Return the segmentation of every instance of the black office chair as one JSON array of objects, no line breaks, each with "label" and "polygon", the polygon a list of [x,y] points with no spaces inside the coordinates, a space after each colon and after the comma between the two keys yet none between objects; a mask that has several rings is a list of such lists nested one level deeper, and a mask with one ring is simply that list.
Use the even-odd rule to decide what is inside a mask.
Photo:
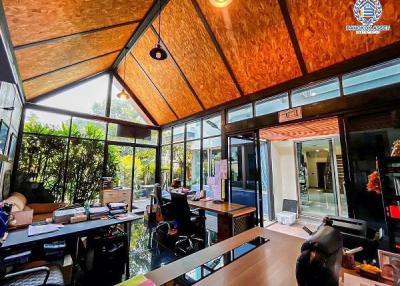
[{"label": "black office chair", "polygon": [[325,224],[333,227],[337,229],[342,233],[343,237],[343,247],[350,249],[356,248],[361,246],[364,249],[360,252],[355,254],[356,261],[370,261],[377,258],[377,251],[378,247],[383,235],[382,229],[377,231],[367,227],[367,221],[355,219],[333,216],[327,216],[324,220]]},{"label": "black office chair", "polygon": [[161,214],[163,217],[165,221],[169,221],[173,220],[172,202],[164,202],[162,195],[162,189],[160,184],[155,184],[154,187],[154,191],[155,199],[156,203],[160,209]]},{"label": "black office chair", "polygon": [[343,240],[340,231],[330,226],[321,226],[313,236],[302,245],[301,250],[301,254],[297,260],[296,271],[296,277],[299,286],[317,286],[321,285],[328,286],[337,286],[339,282],[339,277],[341,266],[343,247]]},{"label": "black office chair", "polygon": [[173,207],[174,213],[174,218],[177,224],[178,234],[178,240],[175,245],[176,251],[180,254],[186,255],[194,252],[199,249],[204,247],[205,227],[205,218],[190,210],[187,200],[186,194],[174,192],[171,192],[171,202]]},{"label": "black office chair", "polygon": [[55,265],[49,265],[36,267],[25,269],[19,271],[4,275],[5,271],[3,262],[0,267],[1,268],[0,273],[1,271],[0,285],[7,286],[17,286],[32,285],[55,286],[63,286],[64,284],[63,274],[62,273],[59,266]]}]

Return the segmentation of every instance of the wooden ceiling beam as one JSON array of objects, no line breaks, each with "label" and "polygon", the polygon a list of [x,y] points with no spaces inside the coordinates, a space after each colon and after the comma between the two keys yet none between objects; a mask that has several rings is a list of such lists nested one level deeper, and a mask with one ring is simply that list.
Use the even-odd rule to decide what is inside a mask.
[{"label": "wooden ceiling beam", "polygon": [[134,20],[136,21],[131,21],[119,24],[107,26],[106,27],[98,28],[86,31],[71,34],[58,37],[40,41],[35,42],[17,46],[13,47],[15,51],[22,49],[35,47],[52,43],[57,42],[65,41],[66,40],[84,36],[90,34],[94,33],[108,30],[120,27],[126,26],[140,22],[140,20]]},{"label": "wooden ceiling beam", "polygon": [[[163,42],[161,38],[161,42],[164,47],[166,50],[172,61],[172,62],[178,71],[184,81],[190,90],[197,101],[201,107],[203,111],[206,109],[204,105],[200,99],[198,95],[195,91],[192,85],[182,70],[174,57],[171,53],[164,41]],[[159,36],[153,25],[151,25],[151,29],[157,38]]]},{"label": "wooden ceiling beam", "polygon": [[147,79],[152,86],[156,89],[158,93],[164,101],[170,110],[174,115],[177,118],[175,119],[179,119],[179,117],[176,113],[174,109],[172,108],[170,104],[162,93],[161,91],[153,81],[149,75],[141,64],[132,53],[133,52],[129,52],[129,54],[136,63]]},{"label": "wooden ceiling beam", "polygon": [[184,122],[212,114],[223,110],[240,106],[249,103],[277,95],[310,83],[326,79],[365,68],[400,57],[400,42],[398,42],[385,47],[383,47],[378,49],[337,64],[330,66],[314,72],[308,73],[307,75],[279,84],[254,93],[219,105],[212,108],[181,119],[175,122],[163,125],[162,127],[172,126],[179,123]]},{"label": "wooden ceiling beam", "polygon": [[134,101],[142,111],[152,123],[153,124],[156,126],[160,125],[158,123],[150,113],[148,110],[137,97],[135,94],[124,81],[119,75],[118,73],[113,70],[112,72],[115,78],[116,78],[126,91],[127,91]]},{"label": "wooden ceiling beam", "polygon": [[216,37],[212,31],[212,30],[201,8],[196,0],[191,0],[192,3],[195,9],[198,16],[206,30],[216,50],[224,64],[228,72],[236,87],[239,92],[241,97],[243,97],[244,93],[234,73],[232,68],[227,59]]},{"label": "wooden ceiling beam", "polygon": [[162,9],[168,4],[169,0],[155,0],[152,6],[140,23],[125,46],[125,48],[121,50],[121,53],[120,53],[112,66],[112,69],[116,70],[118,66],[123,60],[128,53],[130,53],[133,47],[137,41],[158,16],[160,8],[162,12]]},{"label": "wooden ceiling beam", "polygon": [[30,99],[29,100],[30,103],[36,103],[40,101],[45,99],[50,98],[60,92],[62,92],[70,89],[78,85],[82,84],[91,80],[95,78],[103,75],[110,71],[106,70],[105,71],[97,73],[88,77],[79,80],[60,87],[56,89],[43,94],[42,94]]},{"label": "wooden ceiling beam", "polygon": [[293,47],[299,64],[299,66],[303,74],[304,75],[308,74],[304,58],[301,51],[298,39],[297,39],[295,31],[289,12],[287,5],[286,0],[278,0],[279,6],[285,22],[292,44]]},{"label": "wooden ceiling beam", "polygon": [[[12,43],[10,35],[6,18],[2,1],[0,1],[0,37],[2,37],[3,42],[7,57],[6,61],[10,62],[10,65],[14,79],[18,89],[20,98],[23,103],[26,101],[26,96],[23,88],[22,79],[17,63],[15,53],[12,47]],[[0,40],[0,44],[2,44],[1,42]]]},{"label": "wooden ceiling beam", "polygon": [[72,67],[76,65],[81,64],[88,61],[103,57],[120,51],[119,49],[117,50],[116,50],[100,55],[78,62],[50,71],[33,77],[25,79],[23,82],[24,82],[45,76],[50,74],[56,72]]}]

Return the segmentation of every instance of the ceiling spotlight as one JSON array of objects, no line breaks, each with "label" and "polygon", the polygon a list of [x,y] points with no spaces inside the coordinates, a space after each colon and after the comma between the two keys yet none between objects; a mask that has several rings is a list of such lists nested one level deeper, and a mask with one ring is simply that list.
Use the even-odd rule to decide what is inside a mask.
[{"label": "ceiling spotlight", "polygon": [[159,7],[158,26],[158,41],[155,48],[151,49],[150,53],[149,53],[152,58],[156,60],[163,60],[167,59],[168,55],[166,51],[161,47],[161,1],[159,0]]},{"label": "ceiling spotlight", "polygon": [[231,4],[233,0],[209,0],[210,3],[214,6],[218,8],[222,8],[226,7]]}]

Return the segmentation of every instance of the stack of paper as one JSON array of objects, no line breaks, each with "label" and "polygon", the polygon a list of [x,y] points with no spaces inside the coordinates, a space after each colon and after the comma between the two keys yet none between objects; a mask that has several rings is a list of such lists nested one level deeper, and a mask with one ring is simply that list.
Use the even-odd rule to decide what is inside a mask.
[{"label": "stack of paper", "polygon": [[46,224],[44,225],[29,225],[28,230],[28,236],[33,236],[51,232],[58,231],[60,227],[58,226],[60,225],[52,224]]}]

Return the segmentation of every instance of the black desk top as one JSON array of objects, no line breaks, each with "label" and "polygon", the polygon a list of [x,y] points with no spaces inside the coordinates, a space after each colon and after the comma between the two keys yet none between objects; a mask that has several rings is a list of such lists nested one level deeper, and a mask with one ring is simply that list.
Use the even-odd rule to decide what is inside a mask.
[{"label": "black desk top", "polygon": [[36,242],[40,241],[51,240],[59,238],[65,236],[75,235],[83,233],[104,227],[110,226],[118,224],[123,224],[135,220],[141,217],[133,214],[131,215],[133,216],[125,219],[92,220],[81,222],[73,224],[67,224],[62,228],[57,231],[49,233],[42,234],[34,236],[28,236],[28,230],[27,228],[19,230],[10,231],[8,236],[4,244],[0,248],[0,252],[10,247],[19,246]]}]

